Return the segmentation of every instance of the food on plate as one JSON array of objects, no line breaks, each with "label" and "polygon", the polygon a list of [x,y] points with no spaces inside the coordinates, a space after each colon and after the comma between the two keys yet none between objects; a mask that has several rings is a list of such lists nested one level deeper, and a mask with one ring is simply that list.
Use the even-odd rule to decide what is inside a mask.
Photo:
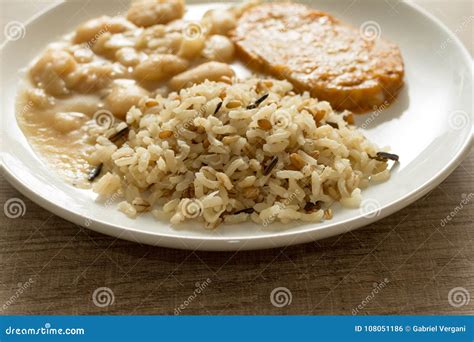
[{"label": "food on plate", "polygon": [[231,83],[207,81],[165,96],[145,97],[127,113],[125,122],[121,122],[98,136],[95,149],[90,159],[93,166],[91,173],[94,178],[93,190],[104,196],[120,194],[124,197],[118,208],[130,217],[150,211],[158,218],[167,218],[175,225],[185,221],[199,219],[210,229],[223,222],[236,223],[250,220],[265,226],[277,220],[286,223],[297,220],[316,222],[332,217],[332,204],[338,202],[347,207],[357,208],[361,201],[361,190],[373,182],[386,181],[390,175],[387,161],[394,156],[381,151],[352,126],[347,123],[351,114],[346,112],[341,114],[334,112],[329,103],[311,98],[308,92],[297,95],[288,81],[249,79]]},{"label": "food on plate", "polygon": [[202,52],[202,56],[207,59],[222,62],[229,62],[234,58],[235,50],[234,44],[226,37],[221,35],[213,35],[206,41]]},{"label": "food on plate", "polygon": [[[31,144],[46,157],[47,161],[75,186],[92,190],[102,196],[120,200],[119,209],[131,218],[149,211],[158,219],[169,219],[174,226],[189,220],[199,219],[210,229],[222,224],[249,221],[265,226],[273,222],[309,221],[314,222],[331,219],[333,203],[356,209],[361,201],[361,191],[373,182],[386,181],[390,176],[389,161],[398,161],[398,156],[379,149],[356,129],[352,112],[332,109],[365,110],[392,100],[403,83],[403,63],[397,46],[380,40],[370,41],[362,39],[355,30],[324,13],[291,3],[258,5],[255,1],[225,10],[209,10],[199,22],[182,19],[185,10],[183,0],[139,0],[133,2],[126,16],[103,16],[85,22],[72,33],[49,45],[28,69],[17,103],[18,122]],[[237,52],[248,61],[285,80],[270,79],[264,75],[241,78],[236,72],[242,65],[229,65]]]},{"label": "food on plate", "polygon": [[[200,64],[213,61],[230,62],[234,56],[234,45],[227,36],[212,33],[208,26],[217,32],[224,32],[223,23],[212,18],[203,23],[181,20],[184,10],[184,2],[180,0],[141,0],[133,2],[126,18],[104,16],[90,20],[78,27],[74,32],[58,42],[51,44],[41,56],[35,60],[29,71],[29,77],[33,86],[44,90],[46,94],[56,97],[74,96],[78,94],[97,94],[104,96],[113,88],[115,80],[133,80],[141,86],[153,91],[174,76]],[[213,70],[207,68],[211,73],[209,77],[213,77]]]},{"label": "food on plate", "polygon": [[374,36],[365,36],[363,32],[343,23],[326,13],[317,11],[300,4],[288,3],[267,3],[248,9],[238,21],[235,30],[230,34],[236,45],[238,54],[249,63],[270,73],[276,77],[288,79],[299,89],[310,91],[311,95],[319,99],[328,101],[338,110],[347,109],[358,112],[366,111],[394,100],[403,84],[404,66],[400,50],[396,45]]},{"label": "food on plate", "polygon": [[138,85],[134,82],[129,80],[116,80],[112,85],[110,89],[104,100],[105,106],[116,118],[120,119],[124,119],[126,114],[131,107],[138,104],[139,100],[144,96],[148,95],[148,91],[147,91]]},{"label": "food on plate", "polygon": [[76,44],[86,43],[91,42],[90,46],[93,46],[93,41],[98,39],[100,35],[101,35],[107,32],[114,34],[122,33],[129,30],[132,30],[135,26],[124,18],[118,17],[101,16],[101,17],[89,20],[79,26],[74,33],[72,40]]},{"label": "food on plate", "polygon": [[[230,18],[234,16],[231,12],[222,18],[208,17],[206,24],[182,19],[184,11],[184,2],[180,0],[146,0],[133,2],[126,16],[103,16],[89,20],[78,26],[74,32],[49,45],[27,70],[25,80],[17,102],[18,122],[32,145],[43,154],[51,165],[76,186],[89,186],[84,176],[88,171],[88,155],[92,147],[87,130],[92,127],[111,124],[116,120],[123,120],[129,109],[138,103],[142,97],[164,93],[208,79],[218,81],[223,77],[229,79],[234,75],[231,67],[223,62],[231,62],[234,57],[234,45],[228,37],[217,34],[231,28]],[[207,26],[212,27],[216,34],[206,30]]]},{"label": "food on plate", "polygon": [[185,59],[175,55],[169,54],[158,54],[149,57],[141,63],[136,66],[134,73],[134,78],[145,81],[162,81],[187,69],[190,63]]},{"label": "food on plate", "polygon": [[159,24],[166,24],[183,16],[185,8],[184,0],[136,0],[132,2],[127,14],[127,19],[136,25],[142,27],[147,27]]},{"label": "food on plate", "polygon": [[175,76],[170,80],[169,85],[170,89],[177,90],[191,86],[194,84],[198,84],[204,82],[205,80],[214,81],[220,81],[224,79],[230,80],[235,74],[232,68],[228,65],[223,63],[215,62],[209,62],[200,65]]},{"label": "food on plate", "polygon": [[211,9],[206,12],[203,17],[201,21],[202,25],[210,35],[226,35],[233,29],[234,29],[237,23],[237,19],[246,11],[253,7],[258,5],[262,0],[248,0],[237,5],[223,9],[222,8],[216,9]]}]

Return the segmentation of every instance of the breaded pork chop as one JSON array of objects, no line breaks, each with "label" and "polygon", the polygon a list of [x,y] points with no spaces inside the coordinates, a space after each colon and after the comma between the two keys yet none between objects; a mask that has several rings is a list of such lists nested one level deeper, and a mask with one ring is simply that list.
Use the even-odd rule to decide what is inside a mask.
[{"label": "breaded pork chop", "polygon": [[290,3],[268,3],[251,8],[239,19],[237,27],[231,34],[240,56],[250,64],[272,74],[276,77],[289,79],[298,89],[310,91],[311,95],[321,100],[326,100],[339,110],[348,109],[357,112],[367,111],[388,102],[393,101],[403,84],[404,67],[399,47],[380,38],[372,39],[365,37],[356,29],[342,23],[328,14],[310,9],[303,5]]}]

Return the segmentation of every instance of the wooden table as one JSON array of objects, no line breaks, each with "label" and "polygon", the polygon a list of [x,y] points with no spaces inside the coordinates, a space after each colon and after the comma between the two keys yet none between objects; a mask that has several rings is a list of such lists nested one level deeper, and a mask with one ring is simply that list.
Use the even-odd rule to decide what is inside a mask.
[{"label": "wooden table", "polygon": [[[332,238],[308,244],[272,250],[231,253],[214,253],[181,251],[141,245],[98,234],[60,219],[23,197],[0,177],[0,202],[2,206],[11,198],[20,198],[26,205],[25,215],[14,220],[0,213],[0,314],[262,314],[474,314],[474,299],[468,300],[474,293],[474,153],[471,153],[458,169],[436,189],[409,207],[370,226]],[[453,219],[445,225],[443,219],[451,215]],[[270,298],[273,291],[280,292],[280,296]]]}]

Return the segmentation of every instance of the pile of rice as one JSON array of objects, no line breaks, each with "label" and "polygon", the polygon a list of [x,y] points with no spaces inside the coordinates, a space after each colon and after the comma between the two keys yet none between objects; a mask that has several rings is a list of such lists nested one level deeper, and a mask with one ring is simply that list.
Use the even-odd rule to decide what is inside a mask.
[{"label": "pile of rice", "polygon": [[[92,163],[102,165],[102,175],[93,185],[93,191],[105,196],[118,194],[124,198],[118,208],[131,218],[148,210],[159,219],[168,219],[175,225],[188,220],[200,220],[209,228],[217,227],[222,222],[237,223],[249,220],[265,226],[275,221],[286,223],[295,220],[318,222],[332,217],[331,204],[338,202],[347,207],[356,208],[361,204],[361,190],[374,181],[386,181],[390,175],[386,161],[373,159],[379,149],[346,121],[352,122],[350,113],[335,113],[327,102],[320,102],[306,94],[296,95],[287,81],[248,79],[230,84],[221,82],[205,82],[166,96],[159,95],[155,98],[144,98],[127,113],[126,122],[120,123],[96,139],[96,148],[92,156]],[[118,142],[116,132],[128,132]]]}]

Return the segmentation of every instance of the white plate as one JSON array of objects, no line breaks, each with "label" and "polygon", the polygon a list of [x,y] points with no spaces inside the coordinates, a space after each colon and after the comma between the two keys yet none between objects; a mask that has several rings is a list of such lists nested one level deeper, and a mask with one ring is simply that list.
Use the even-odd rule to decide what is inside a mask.
[{"label": "white plate", "polygon": [[[358,124],[367,123],[365,133],[380,146],[389,146],[402,157],[389,182],[367,188],[363,193],[365,201],[361,210],[336,209],[334,219],[318,224],[295,224],[262,229],[251,223],[232,226],[221,226],[217,231],[206,231],[198,223],[178,230],[163,222],[157,222],[148,214],[133,220],[116,211],[115,206],[107,206],[94,202],[95,196],[89,191],[79,190],[60,180],[32,150],[17,124],[14,111],[14,103],[19,77],[18,70],[25,67],[49,42],[72,30],[80,23],[88,19],[105,14],[114,15],[125,10],[120,1],[65,2],[48,10],[27,25],[25,37],[5,44],[2,53],[2,124],[1,128],[2,146],[2,162],[6,178],[25,195],[48,210],[72,222],[106,234],[149,244],[178,248],[210,250],[230,250],[268,248],[311,241],[334,235],[366,225],[393,213],[413,202],[435,187],[453,171],[467,154],[472,143],[472,61],[462,44],[439,21],[413,5],[403,2],[397,4],[381,1],[311,1],[311,6],[331,13],[356,27],[365,23],[381,31],[382,36],[400,45],[406,65],[406,85],[398,100],[390,107],[382,112],[358,117]],[[209,6],[188,0],[188,17],[197,20]],[[225,6],[221,3],[214,6]]]}]

